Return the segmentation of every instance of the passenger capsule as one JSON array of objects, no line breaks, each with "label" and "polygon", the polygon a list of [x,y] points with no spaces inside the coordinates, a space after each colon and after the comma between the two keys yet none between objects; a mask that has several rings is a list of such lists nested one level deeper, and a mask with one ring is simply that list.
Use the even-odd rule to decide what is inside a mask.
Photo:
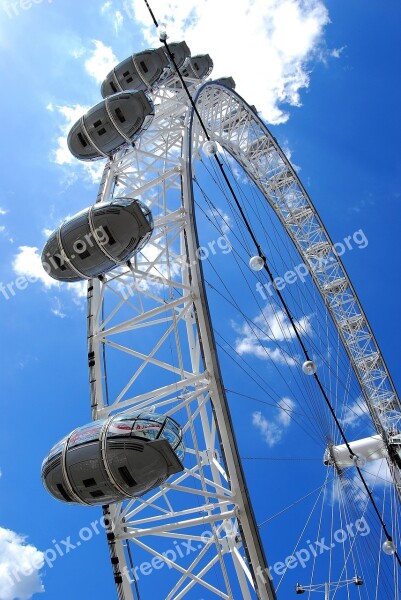
[{"label": "passenger capsule", "polygon": [[185,61],[191,56],[190,50],[185,41],[181,42],[171,43],[167,45],[174,59],[174,61],[178,69],[179,69],[183,66]]},{"label": "passenger capsule", "polygon": [[[159,48],[147,50],[134,54],[120,63],[108,74],[101,87],[101,93],[104,98],[125,90],[131,90],[144,91],[152,87],[160,81],[170,64],[167,54],[163,46]],[[173,56],[178,68],[182,66],[186,59],[190,57],[190,50],[185,42],[173,43],[168,45]]]},{"label": "passenger capsule", "polygon": [[95,160],[105,157],[110,157],[125,143],[132,143],[140,133],[142,129],[147,127],[154,113],[154,107],[143,91],[128,91],[115,94],[107,98],[89,110],[70,130],[67,141],[69,149],[74,156],[82,160]]},{"label": "passenger capsule", "polygon": [[116,265],[125,263],[146,244],[153,230],[153,219],[150,209],[137,199],[123,198],[116,198],[110,201],[98,203],[81,211],[62,223],[58,230],[51,234],[42,252],[42,263],[45,270],[51,277],[60,281],[72,282],[96,277],[113,269]]},{"label": "passenger capsule", "polygon": [[121,62],[108,74],[101,87],[101,93],[103,98],[124,90],[146,90],[159,80],[169,63],[165,52],[163,48],[157,49],[150,49],[133,55]]},{"label": "passenger capsule", "polygon": [[215,80],[214,83],[218,83],[222,84],[226,87],[230,88],[231,89],[235,89],[236,85],[234,79],[230,76],[228,77],[223,77]]},{"label": "passenger capsule", "polygon": [[180,70],[181,74],[185,77],[194,78],[200,80],[208,76],[212,72],[213,68],[213,62],[210,56],[207,54],[205,55],[200,55],[190,58]]},{"label": "passenger capsule", "polygon": [[89,505],[106,504],[144,495],[152,489],[159,486],[171,475],[182,471],[185,452],[181,428],[172,418],[154,413],[135,411],[115,415],[107,419],[95,421],[77,429],[54,446],[42,463],[42,480],[47,491],[56,498],[65,502]]}]

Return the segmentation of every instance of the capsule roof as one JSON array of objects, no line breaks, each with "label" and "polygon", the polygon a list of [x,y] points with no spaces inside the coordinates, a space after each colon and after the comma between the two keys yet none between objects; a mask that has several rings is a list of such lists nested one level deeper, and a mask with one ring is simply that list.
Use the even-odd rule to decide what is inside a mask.
[{"label": "capsule roof", "polygon": [[215,80],[214,83],[218,83],[222,84],[227,87],[231,89],[235,89],[236,85],[235,80],[230,76],[226,77],[222,77]]},{"label": "capsule roof", "polygon": [[114,94],[93,107],[79,120],[75,123],[69,133],[67,143],[72,154],[82,160],[94,160],[106,157],[110,157],[125,143],[132,143],[140,133],[143,128],[147,126],[154,112],[153,105],[143,91],[128,91]]},{"label": "capsule roof", "polygon": [[[130,90],[145,91],[155,85],[169,73],[170,62],[164,46],[157,49],[150,49],[134,54],[118,64],[107,76],[103,82],[101,88],[101,93],[104,98],[113,94],[126,90]],[[186,43],[182,42],[172,43],[168,46],[173,56],[178,68],[181,68],[186,60],[190,57],[190,51]]]},{"label": "capsule roof", "polygon": [[168,64],[168,60],[163,48],[157,49],[149,49],[131,56],[120,63],[108,74],[101,87],[101,93],[103,98],[124,90],[146,90],[159,80]]}]

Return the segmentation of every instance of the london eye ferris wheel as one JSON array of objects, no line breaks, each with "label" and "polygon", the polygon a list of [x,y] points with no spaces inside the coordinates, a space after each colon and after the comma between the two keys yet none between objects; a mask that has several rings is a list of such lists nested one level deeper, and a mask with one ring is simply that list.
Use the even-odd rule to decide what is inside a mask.
[{"label": "london eye ferris wheel", "polygon": [[[63,282],[88,280],[87,319],[91,422],[74,430],[52,448],[41,466],[43,481],[50,493],[63,502],[103,506],[111,568],[119,599],[164,598],[286,599],[298,594],[321,592],[327,598],[399,598],[398,514],[400,494],[400,401],[372,330],[336,248],[297,173],[255,109],[236,92],[233,78],[211,79],[213,63],[209,55],[192,56],[186,42],[171,42],[159,27],[161,47],[132,55],[116,66],[101,85],[103,99],[73,126],[68,139],[70,151],[81,160],[105,160],[97,201],[63,223],[49,238],[41,258],[50,275]],[[277,406],[280,422],[294,421],[299,431],[291,443],[292,454],[299,459],[293,495],[284,502],[297,515],[278,540],[264,539],[263,524],[257,522],[241,459],[241,411],[255,394],[258,401]],[[258,463],[261,495],[265,504],[280,494],[280,479]],[[236,329],[240,341],[234,345],[221,334],[215,311],[217,304]],[[146,559],[155,570],[165,568],[151,585],[139,580],[138,565]],[[301,461],[303,435],[315,442],[317,461],[311,465]],[[264,371],[247,358],[250,346],[272,364]],[[296,562],[304,567],[304,581],[294,581],[291,573]],[[347,541],[338,548],[337,531],[348,531]],[[272,555],[287,558],[272,573]],[[311,494],[309,480],[320,476],[321,484]],[[357,428],[348,427],[353,413],[360,417]],[[262,429],[267,426],[256,411],[254,418]],[[368,465],[382,465],[370,478]],[[373,485],[384,476],[386,486]],[[376,535],[365,536],[367,525]]]}]

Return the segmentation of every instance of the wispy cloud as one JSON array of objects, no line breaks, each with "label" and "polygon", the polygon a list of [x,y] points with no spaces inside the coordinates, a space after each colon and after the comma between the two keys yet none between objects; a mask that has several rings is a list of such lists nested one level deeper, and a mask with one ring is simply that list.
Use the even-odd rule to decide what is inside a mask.
[{"label": "wispy cloud", "polygon": [[[337,484],[332,489],[331,494],[333,503],[342,501],[346,498],[348,504],[350,497],[360,510],[364,510],[369,500],[366,490],[360,478],[356,473],[354,468],[350,467],[349,469],[345,469],[343,477],[337,480]],[[386,459],[385,458],[369,462],[361,469],[365,480],[370,490],[372,490],[374,495],[382,488],[390,485],[393,481]]]},{"label": "wispy cloud", "polygon": [[212,221],[219,229],[223,234],[227,234],[231,229],[232,222],[230,216],[226,213],[220,209],[214,207],[210,209],[209,208],[208,213],[212,219]]},{"label": "wispy cloud", "polygon": [[[31,279],[36,278],[36,280],[44,285],[47,290],[52,289],[57,289],[60,291],[67,290],[72,293],[74,302],[80,304],[86,296],[86,281],[71,283],[61,283],[50,277],[43,268],[40,254],[37,247],[25,246],[18,247],[18,252],[14,257],[12,264],[13,271],[19,276],[29,277]],[[56,306],[54,310],[61,312],[59,307]]]},{"label": "wispy cloud", "polygon": [[76,104],[77,105],[66,106],[56,106],[49,104],[46,109],[53,112],[55,112],[62,117],[62,120],[59,127],[62,135],[57,138],[57,146],[53,153],[53,159],[56,164],[63,165],[69,165],[75,162],[79,164],[70,152],[67,143],[67,137],[70,130],[77,120],[88,111],[89,107]]},{"label": "wispy cloud", "polygon": [[122,27],[124,22],[124,18],[121,12],[120,11],[116,11],[114,14],[114,24],[115,32],[118,33]]},{"label": "wispy cloud", "polygon": [[363,398],[359,398],[354,402],[346,406],[344,410],[343,414],[340,420],[342,426],[348,426],[352,428],[357,426],[360,422],[362,418],[369,414],[367,405]]},{"label": "wispy cloud", "polygon": [[0,527],[0,598],[3,600],[13,600],[17,598],[20,600],[28,600],[36,593],[44,592],[44,589],[39,572],[44,563],[44,554],[32,545],[26,544],[26,539],[22,536],[8,529]]},{"label": "wispy cloud", "polygon": [[[159,22],[166,22],[171,40],[186,39],[193,54],[210,53],[214,63],[214,77],[232,75],[237,83],[237,89],[250,103],[254,103],[270,123],[283,123],[289,118],[282,104],[297,106],[301,104],[300,91],[309,86],[310,72],[314,60],[321,60],[324,29],[330,21],[327,9],[321,0],[222,0],[185,1],[173,0],[167,4],[162,0],[153,0],[152,8]],[[127,1],[127,11],[141,24],[144,37],[151,46],[158,44],[155,30],[145,4],[142,0],[131,0],[131,4]]]},{"label": "wispy cloud", "polygon": [[[1,224],[0,227],[0,235],[4,237],[7,237],[9,242],[12,243],[13,243],[14,240],[13,239],[10,235],[8,228],[7,229],[6,225]],[[4,216],[8,214],[9,211],[0,207],[0,216]]]},{"label": "wispy cloud", "polygon": [[[58,134],[55,140],[55,146],[51,152],[51,160],[58,165],[69,168],[64,170],[65,174],[65,183],[70,186],[82,175],[93,184],[99,182],[104,168],[104,160],[90,162],[77,160],[68,150],[67,137],[72,127],[91,107],[79,104],[59,104],[49,103],[45,109],[54,114],[54,118],[58,125]],[[76,59],[82,61],[86,73],[99,84],[118,62],[111,47],[107,46],[100,40],[93,40],[91,49],[81,46],[71,50],[71,55]]]},{"label": "wispy cloud", "polygon": [[123,25],[124,21],[124,16],[120,10],[115,10],[113,4],[110,0],[107,0],[101,7],[101,13],[106,16],[112,19],[113,24],[114,28],[116,34],[118,34]]},{"label": "wispy cloud", "polygon": [[[285,364],[289,366],[295,365],[296,361],[285,353],[277,346],[273,347],[272,344],[281,342],[293,339],[296,335],[286,314],[280,310],[273,312],[268,304],[253,320],[254,325],[245,322],[239,327],[234,322],[233,326],[236,331],[242,335],[235,340],[235,349],[241,355],[248,354],[264,360],[272,360],[279,364]],[[311,325],[309,316],[305,316],[295,322],[295,326],[302,335],[311,333]]]},{"label": "wispy cloud", "polygon": [[114,53],[111,47],[107,46],[98,40],[93,40],[94,49],[91,52],[89,58],[86,59],[84,65],[88,74],[96,80],[96,82],[101,83],[105,78],[109,72],[119,62]]},{"label": "wispy cloud", "polygon": [[290,398],[282,398],[282,400],[278,403],[279,411],[273,418],[269,419],[264,416],[261,411],[256,411],[252,413],[252,423],[258,430],[269,447],[272,447],[281,441],[284,434],[290,425],[291,419],[291,415],[296,405]]},{"label": "wispy cloud", "polygon": [[344,46],[343,46],[339,48],[335,48],[331,50],[330,55],[331,56],[334,58],[339,58],[343,52],[346,48],[345,44]]},{"label": "wispy cloud", "polygon": [[104,160],[92,162],[83,162],[76,159],[70,152],[68,148],[67,141],[68,133],[77,120],[88,111],[90,107],[78,104],[72,105],[57,105],[49,104],[46,108],[51,112],[55,113],[58,120],[59,134],[57,138],[55,147],[51,153],[51,158],[53,162],[61,166],[68,166],[66,173],[66,183],[70,185],[77,180],[80,174],[84,175],[88,179],[93,183],[98,182],[101,178],[104,167]]}]

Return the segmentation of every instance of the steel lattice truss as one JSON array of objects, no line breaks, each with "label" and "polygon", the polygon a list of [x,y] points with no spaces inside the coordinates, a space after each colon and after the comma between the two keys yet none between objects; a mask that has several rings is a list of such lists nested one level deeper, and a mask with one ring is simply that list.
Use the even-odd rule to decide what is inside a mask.
[{"label": "steel lattice truss", "polygon": [[[187,446],[186,469],[142,498],[107,508],[113,527],[111,551],[119,598],[132,599],[132,571],[127,568],[126,542],[166,562],[176,579],[164,597],[178,600],[194,590],[207,590],[217,597],[273,600],[275,596],[269,579],[259,575],[267,567],[244,480],[217,360],[200,263],[197,254],[197,235],[193,217],[192,162],[205,138],[185,93],[176,78],[172,77],[151,94],[156,109],[153,122],[132,148],[128,146],[106,165],[97,200],[120,196],[138,197],[151,207],[155,220],[155,230],[150,242],[133,263],[110,272],[100,280],[90,281],[88,288],[88,350],[91,393],[92,419],[103,418],[114,412],[130,409],[159,412],[173,417],[183,425]],[[208,134],[227,149],[249,174],[273,208],[307,264],[339,331],[354,366],[376,427],[386,434],[398,426],[400,405],[369,325],[343,267],[315,210],[291,166],[273,138],[255,113],[236,93],[217,83],[200,84],[194,80],[187,79]],[[178,540],[191,541],[197,548],[197,553],[173,560],[163,553],[167,542],[174,543]]]},{"label": "steel lattice truss", "polygon": [[335,248],[314,207],[291,165],[273,137],[252,109],[235,93],[217,84],[204,86],[197,97],[197,107],[203,122],[207,124],[209,135],[227,149],[244,168],[265,196],[279,218],[305,262],[334,320],[357,373],[364,395],[378,428],[387,432],[397,430],[401,417],[401,405],[367,319]]},{"label": "steel lattice truss", "polygon": [[[400,441],[398,433],[401,417],[401,404],[369,323],[338,254],[308,195],[290,163],[271,134],[255,113],[239,95],[216,83],[207,85],[197,93],[196,103],[199,114],[211,137],[220,143],[241,165],[259,188],[275,212],[294,243],[310,273],[332,317],[359,381],[363,395],[376,428],[389,447],[399,448]],[[391,460],[390,467],[401,496],[401,482],[398,468]],[[194,123],[194,140],[203,135],[198,123]]]},{"label": "steel lattice truss", "polygon": [[[200,586],[220,598],[255,598],[255,584],[260,598],[275,598],[270,583],[256,577],[255,568],[267,568],[247,494],[216,361],[196,247],[188,175],[183,147],[189,101],[175,78],[152,94],[156,109],[153,125],[144,132],[134,149],[126,149],[106,166],[98,199],[128,195],[140,198],[151,207],[155,220],[155,230],[150,242],[133,264],[110,273],[100,281],[91,281],[88,290],[89,341],[88,346],[91,389],[92,417],[98,419],[120,410],[154,410],[175,417],[183,426],[187,444],[187,466],[184,472],[173,477],[147,497],[109,508],[116,542],[113,546],[114,573],[123,575],[121,583],[117,574],[117,587],[121,598],[132,598],[124,550],[125,540],[130,539],[133,545],[167,562],[172,571],[176,571],[176,581],[164,597],[178,599],[187,595],[194,586]],[[174,561],[162,554],[163,540],[182,540],[190,540],[198,550],[188,561],[181,557]],[[105,373],[102,366],[103,347],[107,352],[109,404],[105,396]],[[119,382],[115,385],[111,365],[129,364],[130,368],[121,373]]]}]

